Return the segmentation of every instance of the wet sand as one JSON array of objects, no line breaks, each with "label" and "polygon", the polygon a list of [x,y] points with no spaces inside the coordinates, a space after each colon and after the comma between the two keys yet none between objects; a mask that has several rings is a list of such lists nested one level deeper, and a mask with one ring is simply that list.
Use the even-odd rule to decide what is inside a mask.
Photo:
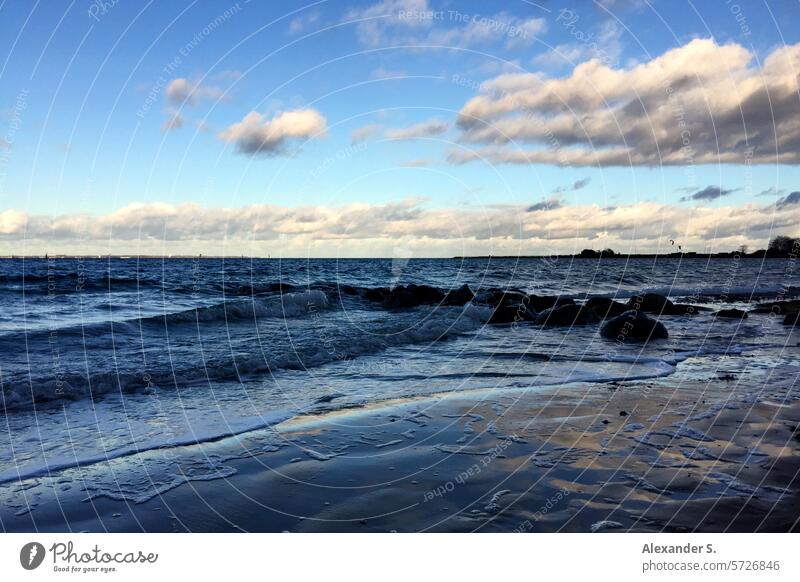
[{"label": "wet sand", "polygon": [[[774,532],[797,531],[800,513],[800,404],[795,373],[765,381],[760,372],[722,373],[703,379],[695,377],[690,362],[669,378],[613,384],[583,384],[499,393],[490,391],[402,401],[296,419],[278,426],[280,445],[226,462],[232,476],[183,484],[145,503],[136,504],[104,498],[88,499],[79,487],[41,500],[35,510],[22,515],[0,513],[6,531],[323,531],[390,532],[443,531],[542,532],[631,531]],[[231,438],[202,446],[202,454],[235,453],[240,439]],[[746,386],[768,386],[750,391]]]}]

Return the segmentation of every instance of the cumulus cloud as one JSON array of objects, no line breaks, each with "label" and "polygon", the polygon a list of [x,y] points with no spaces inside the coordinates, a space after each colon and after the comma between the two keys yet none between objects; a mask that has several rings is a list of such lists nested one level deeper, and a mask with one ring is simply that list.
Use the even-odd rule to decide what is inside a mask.
[{"label": "cumulus cloud", "polygon": [[163,131],[170,131],[179,129],[183,127],[185,123],[184,117],[178,112],[172,112],[164,123],[162,127]]},{"label": "cumulus cloud", "polygon": [[551,163],[576,166],[681,165],[712,163],[800,163],[800,104],[797,75],[800,68],[800,44],[778,47],[758,67],[752,53],[736,43],[720,45],[709,39],[697,39],[628,69],[612,69],[596,57],[575,67],[567,77],[554,78],[538,73],[503,74],[483,84],[481,93],[465,104],[458,117],[463,143],[479,145],[475,150],[453,150],[449,159],[456,164],[482,159],[495,163]]},{"label": "cumulus cloud", "polygon": [[185,78],[175,78],[166,87],[165,94],[169,102],[177,106],[184,105],[194,106],[201,100],[218,100],[224,98],[225,92],[222,88],[212,85],[196,83]]},{"label": "cumulus cloud", "polygon": [[500,43],[509,49],[532,44],[546,29],[546,21],[542,18],[520,18],[505,12],[489,15],[460,12],[451,7],[444,9],[435,7],[424,0],[384,0],[375,4],[349,11],[345,16],[345,21],[356,22],[356,33],[359,41],[370,48],[389,44],[400,45],[427,45],[463,48],[473,46]]},{"label": "cumulus cloud", "polygon": [[184,78],[178,78],[172,80],[167,86],[165,93],[168,100],[174,103],[179,104],[190,101],[192,95],[193,89],[188,80]]},{"label": "cumulus cloud", "polygon": [[228,143],[236,144],[237,152],[252,155],[258,154],[267,155],[274,155],[282,152],[287,141],[293,139],[317,139],[325,136],[327,132],[327,125],[325,117],[318,111],[314,109],[299,109],[280,113],[271,119],[266,118],[257,112],[250,112],[240,122],[232,124],[218,134],[218,138]]},{"label": "cumulus cloud", "polygon": [[680,201],[712,201],[732,193],[736,190],[734,189],[724,189],[718,186],[712,186],[710,185],[688,196],[682,197]]},{"label": "cumulus cloud", "polygon": [[351,133],[351,143],[357,143],[362,142],[368,139],[383,129],[383,126],[376,124],[369,124],[358,128]]},{"label": "cumulus cloud", "polygon": [[436,136],[445,133],[449,128],[447,123],[439,119],[432,119],[405,128],[391,129],[386,130],[385,137],[389,139],[402,140],[413,139]]},{"label": "cumulus cloud", "polygon": [[0,137],[0,150],[7,149],[11,148],[10,147],[10,142],[4,138]]},{"label": "cumulus cloud", "polygon": [[597,246],[643,252],[669,248],[669,239],[681,239],[684,250],[729,250],[746,243],[753,248],[763,247],[769,238],[778,234],[796,235],[800,219],[799,195],[791,194],[779,209],[775,204],[692,208],[649,202],[604,207],[594,204],[561,206],[554,198],[535,205],[517,204],[447,208],[429,208],[422,199],[410,199],[384,204],[355,203],[339,206],[289,207],[263,204],[237,208],[203,207],[195,204],[135,203],[106,215],[69,214],[49,217],[30,215],[17,210],[0,211],[0,241],[7,250],[35,240],[59,241],[65,249],[71,240],[90,247],[93,240],[98,248],[119,248],[122,243],[170,242],[172,249],[188,248],[197,241],[209,241],[205,248],[215,248],[223,241],[284,241],[288,245],[313,245],[323,254],[334,248],[344,248],[352,256],[374,256],[375,250],[400,241],[417,240],[431,254],[458,254],[466,247],[479,254],[497,248],[524,249],[533,254],[549,250],[568,252],[595,242]]}]

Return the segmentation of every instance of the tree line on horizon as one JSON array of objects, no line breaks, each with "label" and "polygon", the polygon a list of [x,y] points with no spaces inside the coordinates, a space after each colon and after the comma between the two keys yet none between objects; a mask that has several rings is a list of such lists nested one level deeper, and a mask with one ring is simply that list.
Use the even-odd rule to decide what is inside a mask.
[{"label": "tree line on horizon", "polygon": [[[772,238],[769,242],[767,248],[749,252],[747,245],[743,245],[736,250],[728,252],[706,253],[689,252],[683,251],[668,253],[664,256],[701,256],[732,257],[736,256],[754,258],[788,258],[800,255],[800,239],[781,235]],[[608,258],[630,256],[626,254],[618,253],[612,249],[607,248],[602,250],[585,249],[575,256],[582,258]]]}]

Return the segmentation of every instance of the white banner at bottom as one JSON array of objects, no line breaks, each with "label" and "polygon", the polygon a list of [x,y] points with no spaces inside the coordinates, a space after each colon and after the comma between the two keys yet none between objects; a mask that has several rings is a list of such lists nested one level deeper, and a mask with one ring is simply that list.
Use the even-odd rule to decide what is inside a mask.
[{"label": "white banner at bottom", "polygon": [[0,573],[4,580],[93,579],[121,580],[197,576],[205,580],[224,576],[229,580],[255,574],[266,579],[285,578],[360,581],[424,579],[471,580],[565,577],[583,576],[592,580],[666,579],[693,580],[798,580],[798,537],[788,534],[433,534],[33,534],[0,534]]}]

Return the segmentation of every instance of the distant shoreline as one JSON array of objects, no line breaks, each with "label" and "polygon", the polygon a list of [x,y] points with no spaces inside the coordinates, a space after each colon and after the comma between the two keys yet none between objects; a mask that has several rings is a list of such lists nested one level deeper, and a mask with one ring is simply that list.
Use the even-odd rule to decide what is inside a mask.
[{"label": "distant shoreline", "polygon": [[454,259],[533,259],[554,259],[607,260],[652,259],[659,258],[682,259],[729,259],[733,258],[742,259],[787,258],[793,258],[792,255],[750,254],[731,253],[675,253],[659,254],[655,253],[649,254],[616,254],[612,256],[592,257],[577,255],[556,255],[494,256],[490,255],[474,256],[458,256],[452,258]]}]

